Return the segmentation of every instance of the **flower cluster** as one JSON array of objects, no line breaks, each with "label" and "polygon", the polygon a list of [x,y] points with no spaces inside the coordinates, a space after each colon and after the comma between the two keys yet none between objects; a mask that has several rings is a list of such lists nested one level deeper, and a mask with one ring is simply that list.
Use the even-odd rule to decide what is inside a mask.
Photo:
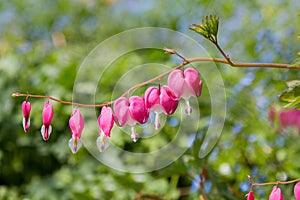
[{"label": "flower cluster", "polygon": [[[269,200],[284,200],[284,198],[282,194],[281,189],[276,185],[274,185],[272,190],[269,196]],[[296,200],[300,200],[300,182],[299,182],[295,184],[294,189],[294,195]],[[247,200],[254,200],[254,193],[252,189],[251,189],[249,193],[247,195]]]},{"label": "flower cluster", "polygon": [[[155,112],[155,120],[154,125],[155,129],[160,129],[160,122],[159,115],[163,113],[167,115],[172,115],[177,109],[179,99],[183,98],[186,103],[185,113],[189,115],[193,112],[188,99],[193,96],[198,98],[201,94],[202,88],[202,82],[200,79],[199,73],[194,68],[188,68],[183,71],[178,69],[172,71],[169,75],[167,85],[156,87],[153,86],[147,89],[142,97],[136,96],[132,96],[129,98],[121,97],[114,101],[113,108],[105,106],[102,107],[98,120],[99,129],[99,136],[97,140],[97,146],[100,152],[103,152],[109,145],[109,141],[110,133],[115,122],[120,127],[127,125],[131,127],[131,138],[135,143],[139,137],[135,130],[135,124],[143,124],[147,122],[151,111]],[[69,146],[72,152],[75,154],[82,145],[81,134],[84,127],[84,120],[77,106],[73,111],[69,121],[69,126],[72,133],[72,137],[69,141]],[[43,124],[41,128],[41,133],[44,140],[48,140],[52,131],[51,123],[54,113],[53,107],[49,100],[44,104],[43,113],[42,111]],[[22,104],[23,118],[23,127],[25,132],[28,131],[30,124],[30,115],[31,105],[27,98]]]}]

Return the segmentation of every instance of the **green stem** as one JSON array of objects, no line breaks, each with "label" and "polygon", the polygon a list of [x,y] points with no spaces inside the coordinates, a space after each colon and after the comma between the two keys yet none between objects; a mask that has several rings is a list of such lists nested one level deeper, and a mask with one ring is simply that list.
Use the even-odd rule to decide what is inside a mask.
[{"label": "green stem", "polygon": [[297,179],[289,181],[284,181],[286,182],[282,181],[267,182],[265,183],[253,183],[250,185],[255,186],[259,186],[274,185],[284,185],[293,183],[298,182],[300,181],[300,178],[297,178]]}]

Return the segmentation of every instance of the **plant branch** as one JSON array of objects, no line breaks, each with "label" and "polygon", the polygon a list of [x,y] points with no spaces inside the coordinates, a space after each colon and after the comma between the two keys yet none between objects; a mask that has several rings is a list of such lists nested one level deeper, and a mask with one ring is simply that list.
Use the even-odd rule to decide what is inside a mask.
[{"label": "plant branch", "polygon": [[135,197],[134,200],[149,199],[158,200],[162,200],[162,198],[160,196],[156,195],[142,193],[138,193]]},{"label": "plant branch", "polygon": [[[236,62],[232,62],[230,59],[221,48],[218,44],[216,44],[218,48],[222,54],[226,59],[216,58],[201,57],[195,58],[186,58],[180,54],[176,51],[171,49],[165,49],[165,53],[175,54],[183,60],[182,63],[176,66],[170,70],[151,79],[136,85],[132,87],[122,94],[121,97],[125,97],[138,88],[147,85],[163,78],[170,74],[173,70],[180,69],[186,65],[196,62],[213,62],[227,64],[233,67],[247,68],[251,67],[258,68],[274,68],[291,69],[295,69],[300,70],[300,66],[291,65],[287,64],[275,63],[254,63]],[[79,107],[88,107],[93,108],[107,106],[111,105],[115,102],[112,101],[100,104],[87,104],[79,103],[71,101],[64,101],[48,95],[38,95],[26,93],[13,93],[11,97],[26,97],[26,101],[29,97],[32,98],[43,98],[48,99],[64,104],[69,105],[73,105]]]},{"label": "plant branch", "polygon": [[284,181],[286,182],[282,181],[267,182],[263,183],[251,183],[251,186],[259,186],[274,185],[284,185],[293,183],[298,182],[300,181],[300,178],[297,178],[297,179],[289,181]]},{"label": "plant branch", "polygon": [[226,60],[227,60],[228,64],[230,64],[232,66],[236,65],[231,61],[231,60],[228,54],[225,53],[225,52],[218,43],[218,42],[217,38],[215,42],[213,41],[212,40],[213,43],[217,48]]}]

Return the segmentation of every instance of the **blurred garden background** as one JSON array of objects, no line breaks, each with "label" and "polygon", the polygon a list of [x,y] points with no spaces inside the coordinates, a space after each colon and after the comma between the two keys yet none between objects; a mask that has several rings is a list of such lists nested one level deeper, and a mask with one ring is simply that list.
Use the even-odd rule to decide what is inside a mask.
[{"label": "blurred garden background", "polygon": [[[250,174],[255,182],[282,181],[300,178],[300,140],[298,130],[292,128],[278,134],[275,127],[271,127],[268,118],[268,112],[271,105],[275,104],[282,105],[277,96],[285,89],[285,82],[300,78],[300,70],[249,68],[250,69],[235,68],[222,64],[216,64],[222,75],[226,90],[227,112],[223,132],[216,146],[207,157],[199,159],[198,154],[210,116],[210,94],[204,85],[202,97],[198,98],[201,115],[199,128],[193,145],[177,160],[165,168],[153,172],[133,174],[111,169],[95,159],[84,147],[78,153],[73,155],[68,146],[68,141],[71,136],[68,122],[73,107],[54,103],[53,132],[48,142],[43,141],[39,131],[42,124],[41,112],[45,101],[41,99],[30,99],[32,106],[30,130],[27,134],[23,132],[21,105],[25,98],[12,98],[11,94],[16,92],[51,95],[64,100],[72,100],[73,86],[78,68],[92,49],[107,38],[126,30],[143,27],[161,27],[182,32],[200,43],[212,57],[222,57],[216,48],[200,36],[188,29],[191,24],[198,23],[207,15],[214,14],[220,17],[219,36],[220,43],[233,60],[248,62],[266,62],[291,63],[297,56],[299,45],[297,38],[300,32],[299,19],[300,4],[298,0],[261,0],[246,1],[230,0],[226,1],[192,0],[180,1],[166,0],[162,1],[124,0],[43,0],[39,1],[29,0],[0,1],[0,175],[0,199],[161,199],[199,199],[202,192],[196,185],[201,184],[209,199],[244,199],[250,187],[247,177]],[[173,67],[180,63],[160,51],[150,52],[133,52],[130,58],[118,61],[118,70],[106,77],[102,83],[101,100],[108,101],[115,83],[128,67],[148,62],[162,63]],[[255,187],[254,191],[257,199],[267,199],[272,186]],[[281,186],[285,199],[293,199],[293,185]],[[134,150],[134,144],[130,142],[120,142],[121,148]],[[159,133],[162,137],[171,131],[167,126]],[[137,145],[142,149],[152,149],[148,146]],[[157,135],[157,145],[162,139]]]}]

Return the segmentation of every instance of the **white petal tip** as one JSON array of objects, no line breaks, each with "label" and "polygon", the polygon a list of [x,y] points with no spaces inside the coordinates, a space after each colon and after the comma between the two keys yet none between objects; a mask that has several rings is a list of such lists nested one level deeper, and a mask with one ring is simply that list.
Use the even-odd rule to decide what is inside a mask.
[{"label": "white petal tip", "polygon": [[185,110],[185,112],[187,115],[191,115],[192,111],[192,108],[191,107],[187,107]]},{"label": "white petal tip", "polygon": [[30,119],[29,117],[26,125],[26,121],[24,117],[23,118],[22,123],[24,131],[24,132],[28,132],[28,130],[30,126]]},{"label": "white petal tip", "polygon": [[137,142],[139,138],[139,136],[137,134],[133,133],[132,135],[131,133],[131,138],[133,142]]},{"label": "white petal tip", "polygon": [[191,107],[188,99],[185,100],[186,104],[185,112],[188,116],[189,115],[192,113],[192,108]]},{"label": "white petal tip", "polygon": [[155,130],[158,130],[159,129],[161,125],[160,124],[160,118],[159,113],[155,113],[155,117],[154,126]]},{"label": "white petal tip", "polygon": [[45,125],[42,125],[41,130],[41,134],[44,141],[47,141],[49,138],[51,134],[52,130],[52,126],[50,125],[49,124],[48,129],[46,133],[46,129]]},{"label": "white petal tip", "polygon": [[82,144],[82,142],[80,138],[74,138],[72,137],[69,141],[69,146],[73,154],[74,154],[81,148]]},{"label": "white petal tip", "polygon": [[154,123],[154,127],[156,131],[157,130],[161,127],[160,123]]},{"label": "white petal tip", "polygon": [[110,141],[109,143],[109,138],[107,137],[103,134],[101,134],[97,139],[97,145],[99,152],[103,152],[109,147]]}]

